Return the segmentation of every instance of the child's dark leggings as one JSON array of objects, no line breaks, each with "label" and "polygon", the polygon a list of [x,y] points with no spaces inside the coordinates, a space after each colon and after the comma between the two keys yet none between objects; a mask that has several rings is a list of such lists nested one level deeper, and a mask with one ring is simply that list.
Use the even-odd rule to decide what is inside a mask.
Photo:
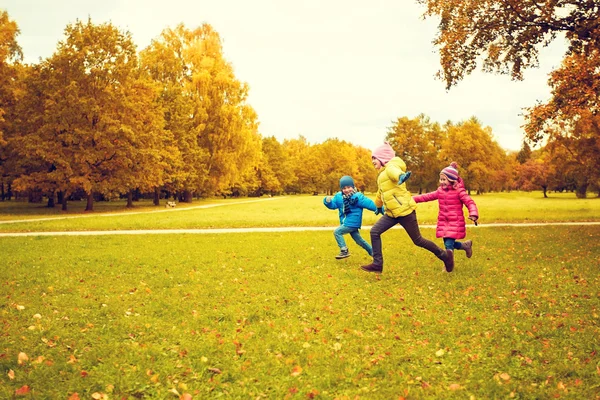
[{"label": "child's dark leggings", "polygon": [[384,214],[375,224],[371,229],[370,234],[373,251],[373,263],[377,265],[383,266],[383,260],[381,234],[382,234],[397,224],[401,225],[407,233],[415,245],[423,248],[429,251],[438,257],[442,256],[445,251],[439,247],[433,242],[421,236],[415,210],[411,214],[401,217],[394,218]]}]

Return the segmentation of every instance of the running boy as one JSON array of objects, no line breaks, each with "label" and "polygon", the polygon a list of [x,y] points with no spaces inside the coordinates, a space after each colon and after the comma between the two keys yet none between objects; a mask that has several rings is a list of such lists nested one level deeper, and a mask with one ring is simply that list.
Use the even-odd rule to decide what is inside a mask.
[{"label": "running boy", "polygon": [[336,259],[342,259],[350,256],[349,251],[344,238],[344,234],[350,234],[353,240],[370,255],[372,255],[372,248],[370,244],[361,237],[359,230],[362,224],[362,216],[364,208],[376,212],[376,207],[374,202],[356,190],[352,177],[348,176],[343,176],[340,180],[339,184],[341,191],[337,192],[334,196],[326,196],[323,200],[324,205],[330,209],[338,209],[340,225],[334,232],[335,239],[340,249],[340,253],[336,257]]}]

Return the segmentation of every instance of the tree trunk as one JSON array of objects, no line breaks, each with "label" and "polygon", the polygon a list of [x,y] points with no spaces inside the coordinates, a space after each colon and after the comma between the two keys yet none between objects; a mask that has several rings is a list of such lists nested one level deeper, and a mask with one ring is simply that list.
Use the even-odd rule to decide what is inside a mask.
[{"label": "tree trunk", "polygon": [[53,191],[51,192],[50,192],[48,196],[48,200],[47,207],[50,208],[54,208],[55,206],[55,192]]},{"label": "tree trunk", "polygon": [[586,198],[587,186],[589,185],[585,184],[581,184],[583,185],[578,185],[576,189],[576,197],[579,198]]},{"label": "tree trunk", "polygon": [[127,201],[126,208],[133,208],[133,191],[131,190],[129,190],[127,194]]},{"label": "tree trunk", "polygon": [[547,193],[547,186],[542,186],[543,190],[543,192],[544,198],[548,198]]},{"label": "tree trunk", "polygon": [[[2,203],[5,199],[5,194],[4,183],[0,183],[0,201],[2,201]],[[600,193],[599,194],[600,196]]]},{"label": "tree trunk", "polygon": [[182,201],[186,203],[192,203],[193,195],[193,193],[189,190],[184,190],[183,196],[183,200]]},{"label": "tree trunk", "polygon": [[93,211],[93,202],[94,200],[92,191],[91,190],[88,194],[87,192],[87,202],[86,207],[84,211]]},{"label": "tree trunk", "polygon": [[160,190],[157,186],[154,190],[154,196],[153,203],[155,206],[159,206],[160,204]]},{"label": "tree trunk", "polygon": [[68,197],[65,192],[61,192],[62,196],[61,201],[62,207],[62,211],[67,211],[67,207]]},{"label": "tree trunk", "polygon": [[28,194],[28,202],[31,203],[40,203],[42,200],[42,193],[38,190],[30,190]]}]

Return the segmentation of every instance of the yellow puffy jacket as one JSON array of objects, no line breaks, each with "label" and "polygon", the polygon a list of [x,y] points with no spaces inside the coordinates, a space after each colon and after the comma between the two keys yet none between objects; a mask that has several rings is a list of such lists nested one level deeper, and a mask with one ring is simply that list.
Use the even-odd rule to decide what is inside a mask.
[{"label": "yellow puffy jacket", "polygon": [[394,157],[381,169],[377,178],[378,190],[375,201],[376,207],[385,207],[385,214],[394,218],[408,215],[417,208],[417,204],[413,199],[411,193],[407,189],[405,183],[398,185],[399,178],[401,174],[405,173],[406,169],[406,164],[400,157]]}]

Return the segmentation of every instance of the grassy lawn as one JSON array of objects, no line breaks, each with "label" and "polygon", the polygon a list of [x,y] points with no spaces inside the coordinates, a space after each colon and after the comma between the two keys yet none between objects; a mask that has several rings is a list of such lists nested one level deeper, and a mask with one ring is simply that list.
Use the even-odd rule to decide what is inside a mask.
[{"label": "grassy lawn", "polygon": [[[12,398],[18,390],[25,395],[16,398],[95,398],[126,399],[211,398],[336,398],[340,399],[445,398],[597,398],[599,394],[600,302],[598,266],[600,226],[553,227],[476,229],[468,231],[475,244],[473,259],[458,253],[455,273],[443,274],[441,261],[411,244],[403,230],[392,230],[383,237],[386,266],[382,277],[360,271],[358,266],[370,260],[354,243],[349,243],[352,257],[340,261],[333,258],[337,251],[331,232],[180,235],[0,238],[2,253],[1,285],[0,398]],[[422,233],[433,240],[434,231],[428,228]]]},{"label": "grassy lawn", "polygon": [[[126,209],[123,202],[99,202],[94,213],[84,213],[82,209],[64,214],[58,209],[49,210],[42,205],[14,202],[0,203],[0,232],[145,229],[226,228],[288,226],[335,226],[337,222],[337,212],[326,209],[322,203],[323,196],[286,196],[273,198],[215,199],[203,200],[188,204],[179,203],[175,210],[152,206],[148,201],[137,203],[135,209]],[[478,204],[481,225],[503,222],[529,222],[600,221],[600,198],[577,199],[573,194],[551,194],[550,198],[544,199],[541,193],[513,193],[496,193],[473,197]],[[417,212],[420,224],[435,224],[437,217],[437,202],[420,203]],[[365,212],[363,221],[365,225],[373,225],[378,218],[372,212]],[[6,223],[25,219],[30,221]]]},{"label": "grassy lawn", "polygon": [[[600,226],[573,226],[468,228],[468,236],[474,240],[474,256],[470,260],[457,251],[455,273],[445,274],[441,261],[413,245],[400,228],[383,235],[385,269],[381,277],[358,269],[371,259],[350,240],[351,258],[335,261],[338,250],[331,232],[264,233],[1,237],[0,244],[3,266],[0,270],[1,321],[0,352],[0,398],[70,399],[309,398],[337,399],[458,398],[598,398],[600,394],[600,263]],[[0,221],[31,219],[27,222],[0,224],[3,232],[297,226],[337,226],[337,213],[323,207],[322,196],[290,196],[255,202],[246,199],[197,201],[169,211],[143,203],[128,211],[122,203],[98,203],[94,214],[72,209],[68,214],[17,201],[0,203]],[[482,226],[496,222],[600,221],[600,199],[576,200],[572,194],[543,199],[540,194],[509,193],[474,196],[480,210]],[[435,224],[437,203],[420,204],[418,213],[421,224]],[[364,225],[372,225],[378,217],[366,212]],[[423,229],[424,235],[440,244],[432,229]],[[32,221],[41,217],[61,219]]]}]

